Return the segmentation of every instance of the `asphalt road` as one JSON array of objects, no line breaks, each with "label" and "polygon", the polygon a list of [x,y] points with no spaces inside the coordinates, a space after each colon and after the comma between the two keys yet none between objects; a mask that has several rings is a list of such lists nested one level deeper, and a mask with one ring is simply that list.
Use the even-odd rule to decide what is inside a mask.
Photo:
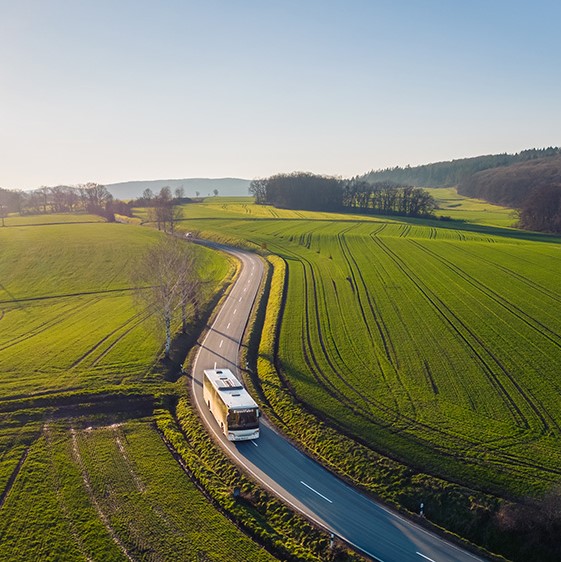
[{"label": "asphalt road", "polygon": [[204,368],[230,368],[236,375],[240,344],[263,273],[263,264],[258,256],[244,251],[213,245],[237,257],[242,262],[242,270],[235,284],[200,346],[193,368],[193,387],[196,404],[206,424],[229,456],[255,478],[290,505],[371,557],[382,562],[472,562],[482,559],[444,540],[358,492],[326,470],[318,463],[303,454],[280,435],[262,418],[260,438],[254,441],[233,443],[226,439],[204,403],[202,396],[202,380]]}]

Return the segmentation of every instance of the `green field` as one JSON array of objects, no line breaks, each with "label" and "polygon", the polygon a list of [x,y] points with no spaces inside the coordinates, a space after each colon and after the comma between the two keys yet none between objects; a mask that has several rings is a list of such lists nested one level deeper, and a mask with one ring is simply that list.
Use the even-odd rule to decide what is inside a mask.
[{"label": "green field", "polygon": [[278,350],[279,362],[295,394],[316,411],[378,450],[440,476],[503,493],[523,494],[541,492],[561,479],[561,374],[561,297],[558,290],[561,266],[560,239],[471,222],[404,220],[297,212],[215,201],[185,208],[185,228],[247,239],[283,257],[288,265],[288,288]]},{"label": "green field", "polygon": [[[162,346],[145,314],[135,306],[129,270],[148,245],[156,242],[161,234],[151,230],[127,225],[98,223],[16,227],[0,229],[0,243],[3,251],[0,267],[0,396],[27,395],[56,390],[87,389],[145,380]],[[214,257],[210,262],[209,276],[218,281],[226,275],[228,264],[223,258],[201,249]]]},{"label": "green field", "polygon": [[470,199],[458,194],[455,188],[432,188],[427,190],[437,202],[438,208],[435,216],[442,217],[440,216],[449,217],[454,220],[460,220],[475,224],[492,226],[513,227],[517,221],[517,216],[515,210],[495,205],[484,200]]},{"label": "green field", "polygon": [[103,427],[74,427],[62,422],[44,424],[39,438],[32,445],[11,492],[1,509],[0,526],[0,559],[7,561],[24,560],[212,560],[275,560],[215,510],[187,477],[173,458],[149,420],[137,420]]}]

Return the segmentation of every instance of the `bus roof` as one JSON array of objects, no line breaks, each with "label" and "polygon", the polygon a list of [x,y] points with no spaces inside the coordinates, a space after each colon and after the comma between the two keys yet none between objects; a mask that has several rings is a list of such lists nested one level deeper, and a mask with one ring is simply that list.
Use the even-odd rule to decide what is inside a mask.
[{"label": "bus roof", "polygon": [[204,371],[206,377],[217,391],[222,400],[228,408],[236,409],[253,408],[257,408],[258,406],[251,396],[244,388],[240,382],[229,369],[210,369]]}]

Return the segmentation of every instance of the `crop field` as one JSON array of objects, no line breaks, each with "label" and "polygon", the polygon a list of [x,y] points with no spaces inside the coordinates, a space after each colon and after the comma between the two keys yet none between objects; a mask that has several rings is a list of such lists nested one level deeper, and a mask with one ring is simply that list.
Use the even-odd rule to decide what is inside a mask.
[{"label": "crop field", "polygon": [[18,226],[35,226],[61,224],[97,223],[104,222],[106,220],[97,215],[87,214],[81,214],[63,213],[55,214],[42,214],[19,216],[21,215],[15,214],[9,215],[5,220],[5,227]]},{"label": "crop field", "polygon": [[[41,226],[26,226],[0,229],[2,256],[0,263],[0,397],[15,396],[57,390],[89,389],[144,380],[163,344],[151,328],[151,322],[134,304],[130,275],[131,266],[149,244],[153,243],[161,236],[153,230],[126,225],[100,224],[61,224]],[[213,253],[213,258],[209,263],[209,277],[222,280],[228,269],[227,261]]]},{"label": "crop field", "polygon": [[149,420],[136,420],[104,427],[73,427],[62,422],[45,424],[39,437],[31,447],[2,509],[0,520],[0,560],[274,560],[271,556],[256,545],[214,509],[187,477],[173,458]]},{"label": "crop field", "polygon": [[[300,213],[247,206],[244,202],[237,213],[248,217],[233,218],[235,204],[206,206],[207,220],[199,220],[203,207],[185,209],[185,229],[205,229],[255,242],[286,259],[288,267],[287,295],[277,354],[286,378],[297,396],[318,412],[378,450],[430,472],[492,490],[517,494],[536,493],[561,481],[561,299],[559,288],[561,240],[483,224],[377,218],[348,215],[327,217],[322,213]],[[280,215],[276,218],[265,218],[270,211]]]},{"label": "crop field", "polygon": [[436,216],[447,216],[455,220],[464,220],[475,224],[513,227],[517,220],[515,210],[493,204],[483,200],[470,199],[458,194],[455,188],[432,188],[427,190],[437,202],[438,208],[436,212]]}]

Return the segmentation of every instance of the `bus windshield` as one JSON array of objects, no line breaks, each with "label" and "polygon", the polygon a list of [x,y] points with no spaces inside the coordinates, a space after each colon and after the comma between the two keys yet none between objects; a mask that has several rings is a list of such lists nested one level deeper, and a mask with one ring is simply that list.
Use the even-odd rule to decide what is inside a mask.
[{"label": "bus windshield", "polygon": [[227,420],[229,430],[254,429],[259,428],[258,411],[256,408],[247,408],[249,409],[229,410]]}]

